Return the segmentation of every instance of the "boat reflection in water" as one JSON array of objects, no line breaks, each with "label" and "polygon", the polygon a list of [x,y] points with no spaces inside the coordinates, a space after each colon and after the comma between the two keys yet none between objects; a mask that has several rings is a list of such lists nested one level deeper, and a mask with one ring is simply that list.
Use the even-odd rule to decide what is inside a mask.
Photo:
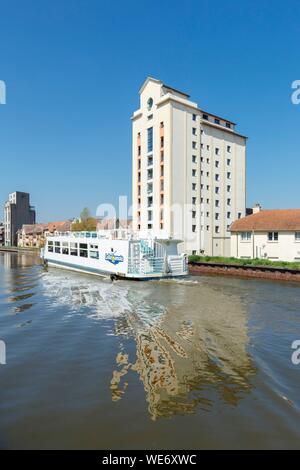
[{"label": "boat reflection in water", "polygon": [[116,366],[112,373],[110,387],[113,401],[121,400],[125,393],[130,393],[130,372],[137,373],[143,384],[151,418],[169,417],[175,414],[184,414],[193,413],[199,408],[207,410],[220,400],[229,405],[234,406],[251,390],[251,380],[256,371],[247,349],[249,342],[247,331],[247,313],[237,288],[220,288],[220,284],[214,287],[213,280],[206,278],[139,283],[102,281],[89,277],[49,272],[43,279],[44,294],[51,297],[53,306],[67,303],[73,312],[84,314],[83,306],[88,306],[87,315],[96,319],[113,319],[113,324],[109,334],[117,335],[120,339],[120,348],[116,355]]}]

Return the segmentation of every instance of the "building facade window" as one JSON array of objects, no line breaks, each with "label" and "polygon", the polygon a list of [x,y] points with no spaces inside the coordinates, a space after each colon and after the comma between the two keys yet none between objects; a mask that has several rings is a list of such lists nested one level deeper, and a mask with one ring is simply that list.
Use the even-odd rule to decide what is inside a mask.
[{"label": "building facade window", "polygon": [[252,236],[251,232],[242,232],[241,235],[241,240],[243,241],[247,241],[251,240],[251,236]]},{"label": "building facade window", "polygon": [[278,232],[268,232],[268,241],[278,241]]},{"label": "building facade window", "polygon": [[147,149],[148,153],[153,151],[153,127],[147,129]]},{"label": "building facade window", "polygon": [[300,232],[295,232],[295,241],[300,242]]}]

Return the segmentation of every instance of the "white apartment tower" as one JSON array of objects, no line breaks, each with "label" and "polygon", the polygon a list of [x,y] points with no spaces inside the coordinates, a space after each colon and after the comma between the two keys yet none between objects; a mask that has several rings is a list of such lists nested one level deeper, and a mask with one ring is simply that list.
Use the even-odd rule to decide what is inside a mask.
[{"label": "white apartment tower", "polygon": [[245,216],[246,183],[245,170],[246,148],[246,137],[235,131],[235,123],[202,110],[190,100],[188,95],[166,85],[159,80],[148,77],[140,90],[140,108],[132,115],[133,145],[133,230],[150,230],[159,237],[162,232],[166,235],[185,240],[182,249],[189,254],[203,254],[217,256],[230,256],[230,226],[233,221]]}]

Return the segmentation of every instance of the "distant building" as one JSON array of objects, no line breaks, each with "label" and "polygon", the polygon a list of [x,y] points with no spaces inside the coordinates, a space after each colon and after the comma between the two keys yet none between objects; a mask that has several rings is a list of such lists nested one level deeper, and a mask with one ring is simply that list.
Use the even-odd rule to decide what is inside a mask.
[{"label": "distant building", "polygon": [[260,206],[253,214],[235,221],[231,227],[231,256],[238,258],[258,258],[276,261],[295,261],[300,262],[300,209],[272,210],[260,210]]},{"label": "distant building", "polygon": [[0,226],[0,246],[3,246],[4,244],[4,225],[1,221]]},{"label": "distant building", "polygon": [[18,232],[18,247],[32,247],[39,248],[44,246],[45,241],[45,237],[49,234],[54,234],[60,232],[66,232],[71,231],[72,222],[68,220],[67,221],[57,222],[52,222],[45,224],[24,224]]},{"label": "distant building", "polygon": [[33,206],[30,205],[30,194],[18,191],[13,193],[9,194],[9,200],[5,203],[4,212],[4,230],[5,246],[17,246],[17,231],[21,228],[23,224],[35,224],[36,214]]},{"label": "distant building", "polygon": [[99,219],[97,222],[97,230],[104,230],[123,229],[131,229],[132,225],[132,220],[130,219],[118,219],[112,218],[110,219]]}]

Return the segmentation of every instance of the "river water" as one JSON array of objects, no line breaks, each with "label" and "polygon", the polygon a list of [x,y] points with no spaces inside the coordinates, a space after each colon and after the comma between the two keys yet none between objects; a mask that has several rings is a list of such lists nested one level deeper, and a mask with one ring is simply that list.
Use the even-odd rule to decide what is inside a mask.
[{"label": "river water", "polygon": [[122,449],[269,448],[300,448],[300,366],[292,363],[292,342],[300,338],[300,284],[216,277],[191,276],[183,280],[147,282],[110,281],[51,268],[47,271],[40,265],[36,255],[0,253],[0,339],[6,343],[6,365],[0,365],[0,448],[49,449]]}]

